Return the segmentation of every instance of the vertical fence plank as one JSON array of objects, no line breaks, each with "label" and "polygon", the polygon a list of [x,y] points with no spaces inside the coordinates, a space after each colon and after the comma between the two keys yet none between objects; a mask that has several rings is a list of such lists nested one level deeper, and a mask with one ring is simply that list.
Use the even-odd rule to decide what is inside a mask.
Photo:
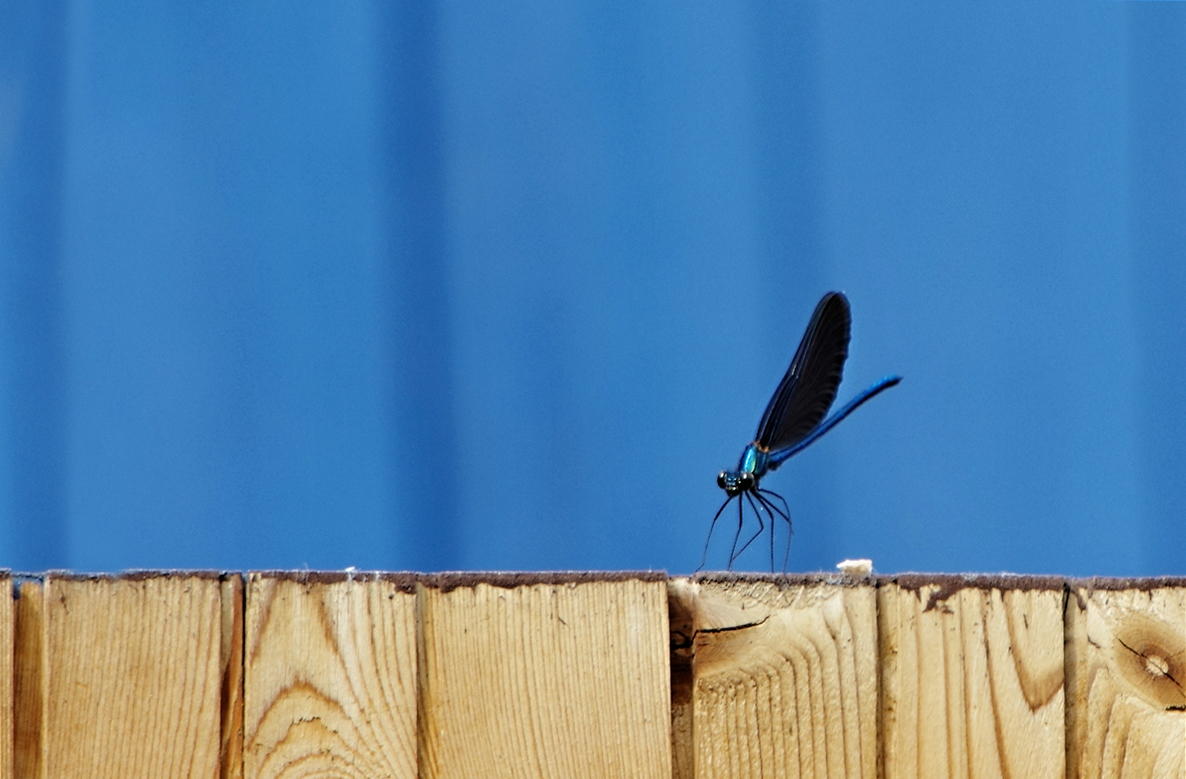
[{"label": "vertical fence plank", "polygon": [[474,777],[671,777],[669,643],[666,578],[660,574],[435,577],[419,592],[422,736],[421,775],[426,779],[470,779]]},{"label": "vertical fence plank", "polygon": [[44,593],[42,581],[27,580],[20,583],[19,598],[16,602],[14,654],[13,663],[14,712],[13,735],[14,745],[13,776],[17,779],[43,779],[42,745],[46,700],[44,661],[45,640]]},{"label": "vertical fence plank", "polygon": [[695,775],[695,756],[693,695],[694,685],[693,667],[696,599],[699,586],[695,581],[685,577],[670,579],[668,586],[669,620],[671,662],[672,750],[672,779],[693,779]]},{"label": "vertical fence plank", "polygon": [[13,715],[15,695],[14,658],[15,636],[14,601],[12,595],[13,582],[8,572],[0,572],[0,777],[13,777],[14,763],[14,719]]},{"label": "vertical fence plank", "polygon": [[975,577],[902,576],[881,586],[879,599],[882,663],[884,776],[888,779],[930,777],[1062,777],[1065,769],[1063,658],[1063,580],[1037,577]]},{"label": "vertical fence plank", "polygon": [[47,576],[45,584],[46,620],[45,648],[46,702],[43,749],[45,775],[57,779],[124,779],[170,777],[213,777],[219,774],[220,696],[221,592],[217,574],[148,574],[113,577]]},{"label": "vertical fence plank", "polygon": [[417,765],[417,699],[414,578],[396,575],[252,573],[248,581],[244,691],[244,775],[249,779],[349,776],[416,777]]},{"label": "vertical fence plank", "polygon": [[1164,586],[1169,582],[1097,581],[1073,582],[1067,613],[1067,647],[1070,738],[1067,743],[1071,777],[1186,777],[1186,588],[1179,579],[1176,587]]},{"label": "vertical fence plank", "polygon": [[222,669],[221,706],[220,779],[241,779],[243,775],[243,694],[244,582],[241,574],[231,573],[222,575],[220,584],[222,626],[220,652],[220,665]]},{"label": "vertical fence plank", "polygon": [[694,709],[696,777],[876,777],[878,694],[876,596],[873,586],[837,586],[817,577],[802,580],[741,578],[701,581],[696,606]]}]

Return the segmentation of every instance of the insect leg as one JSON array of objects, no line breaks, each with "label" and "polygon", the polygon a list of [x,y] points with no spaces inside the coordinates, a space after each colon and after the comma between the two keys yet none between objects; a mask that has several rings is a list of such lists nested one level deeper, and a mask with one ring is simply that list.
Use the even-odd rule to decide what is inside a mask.
[{"label": "insect leg", "polygon": [[[789,507],[785,500],[781,495],[770,490],[759,488],[758,492],[764,495],[771,496],[778,499],[782,504],[784,510],[778,513],[786,520],[789,521]],[[774,508],[777,512],[777,507]]]},{"label": "insect leg", "polygon": [[707,553],[713,530],[716,522],[724,510],[734,498],[729,496],[715,514],[710,525],[710,530],[704,546],[701,563],[694,572],[698,572],[704,568],[706,561]]},{"label": "insect leg", "polygon": [[784,561],[782,567],[784,573],[786,569],[786,564],[789,559],[789,552],[791,541],[793,534],[793,524],[791,519],[788,505],[783,497],[777,493],[768,490],[760,489],[759,492],[763,494],[772,496],[778,499],[782,504],[783,508],[780,510],[778,506],[768,499],[763,499],[764,502],[788,524],[788,536],[784,553]]},{"label": "insect leg", "polygon": [[761,512],[757,507],[752,497],[754,493],[751,491],[745,493],[745,498],[749,503],[754,512],[759,525],[757,531],[736,552],[734,559],[742,554],[754,540],[758,538],[765,529],[765,524],[762,518]]}]

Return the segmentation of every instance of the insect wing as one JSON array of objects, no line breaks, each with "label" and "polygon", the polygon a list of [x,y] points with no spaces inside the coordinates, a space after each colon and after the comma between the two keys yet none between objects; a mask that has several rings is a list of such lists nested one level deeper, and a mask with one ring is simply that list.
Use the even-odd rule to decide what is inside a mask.
[{"label": "insect wing", "polygon": [[851,315],[848,301],[842,293],[830,292],[822,298],[813,315],[791,364],[770,401],[759,425],[756,443],[767,451],[784,449],[795,445],[808,436],[821,422],[834,402],[841,379],[851,333]]}]

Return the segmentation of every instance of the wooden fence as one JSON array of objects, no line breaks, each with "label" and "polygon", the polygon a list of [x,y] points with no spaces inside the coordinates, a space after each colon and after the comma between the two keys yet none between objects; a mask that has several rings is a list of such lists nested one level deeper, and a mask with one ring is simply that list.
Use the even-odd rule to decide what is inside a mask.
[{"label": "wooden fence", "polygon": [[177,777],[279,779],[390,777],[998,777],[1184,777],[1186,771],[1186,580],[1067,580],[1049,577],[906,575],[880,578],[724,576],[671,579],[656,573],[414,575],[286,572],[241,574],[145,572],[110,576],[3,577],[20,595],[0,600],[0,776],[19,779]]}]

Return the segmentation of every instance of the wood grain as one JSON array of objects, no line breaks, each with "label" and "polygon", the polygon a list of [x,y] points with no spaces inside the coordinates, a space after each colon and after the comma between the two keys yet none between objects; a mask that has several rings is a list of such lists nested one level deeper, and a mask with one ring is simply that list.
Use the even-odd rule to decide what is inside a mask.
[{"label": "wood grain", "polygon": [[695,755],[693,694],[694,688],[693,661],[696,602],[699,584],[686,576],[670,579],[668,586],[669,621],[671,662],[672,750],[672,779],[692,779],[695,775]]},{"label": "wood grain", "polygon": [[8,777],[13,775],[14,765],[14,711],[15,689],[13,672],[15,636],[14,602],[12,595],[13,582],[8,572],[0,572],[0,777]]},{"label": "wood grain", "polygon": [[669,639],[665,579],[516,583],[421,588],[420,595],[422,750],[421,775],[427,779],[471,779],[475,777],[639,777],[671,778]]},{"label": "wood grain", "polygon": [[1073,584],[1066,620],[1069,700],[1068,720],[1072,736],[1067,745],[1072,777],[1092,778],[1115,777],[1186,777],[1186,588],[1113,589],[1097,588],[1091,581]]},{"label": "wood grain", "polygon": [[219,774],[221,655],[221,585],[216,575],[163,574],[115,577],[79,577],[48,575],[45,582],[46,622],[44,657],[46,708],[42,744],[45,776],[55,779],[125,779],[171,777],[215,777]]},{"label": "wood grain", "polygon": [[694,667],[694,708],[696,777],[876,777],[878,696],[876,598],[873,586],[839,586],[831,584],[741,579],[701,582],[696,604]]},{"label": "wood grain", "polygon": [[410,578],[397,576],[268,574],[253,573],[248,580],[244,690],[244,774],[248,779],[346,777],[415,777],[417,773],[417,715],[415,619],[415,594]]},{"label": "wood grain", "polygon": [[27,580],[20,584],[19,599],[15,601],[16,612],[13,669],[14,682],[13,723],[14,758],[12,775],[17,779],[43,779],[42,743],[46,704],[46,676],[44,672],[45,650],[44,588],[41,581]]},{"label": "wood grain", "polygon": [[887,582],[879,589],[879,622],[881,635],[883,757],[885,778],[948,777],[1056,778],[1064,776],[1063,589],[1058,579],[1027,589],[1006,589],[948,576],[948,581],[909,587]]},{"label": "wood grain", "polygon": [[223,574],[220,581],[222,619],[220,653],[220,665],[222,669],[221,706],[220,779],[240,779],[243,775],[243,721],[244,615],[245,606],[244,585],[242,574]]},{"label": "wood grain", "polygon": [[206,779],[321,779],[325,777],[742,777],[1037,777],[1186,779],[1186,579],[1068,581],[1050,577],[904,575],[860,582],[836,576],[669,579],[658,574],[467,574],[434,576],[283,573],[242,575],[146,573],[111,576],[46,575],[43,580],[22,578],[18,599],[0,598],[0,779],[199,777]]}]

